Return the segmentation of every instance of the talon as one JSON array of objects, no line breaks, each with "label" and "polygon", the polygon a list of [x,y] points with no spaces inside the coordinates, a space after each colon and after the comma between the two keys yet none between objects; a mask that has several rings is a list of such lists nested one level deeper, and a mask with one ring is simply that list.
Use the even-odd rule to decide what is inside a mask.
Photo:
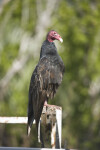
[{"label": "talon", "polygon": [[46,100],[44,103],[44,106],[48,106],[48,104]]}]

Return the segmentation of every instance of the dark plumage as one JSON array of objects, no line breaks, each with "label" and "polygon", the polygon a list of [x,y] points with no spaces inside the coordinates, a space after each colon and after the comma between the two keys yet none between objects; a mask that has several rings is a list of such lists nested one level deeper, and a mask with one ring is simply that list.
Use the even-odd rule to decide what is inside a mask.
[{"label": "dark plumage", "polygon": [[[53,41],[56,39],[62,42],[62,39],[58,33],[53,30],[47,34],[47,38],[46,39],[43,43],[41,48],[40,57],[39,61],[32,75],[30,83],[29,92],[29,96],[28,113],[28,135],[30,134],[30,130],[32,126],[34,119],[36,120],[36,124],[37,130],[38,132],[38,125],[41,115],[44,104],[44,103],[48,102],[49,97],[51,100],[54,96],[60,84],[61,84],[64,71],[64,65],[62,60],[58,53],[55,45]],[[48,105],[47,103],[46,105]],[[40,138],[41,140],[41,137]]]}]

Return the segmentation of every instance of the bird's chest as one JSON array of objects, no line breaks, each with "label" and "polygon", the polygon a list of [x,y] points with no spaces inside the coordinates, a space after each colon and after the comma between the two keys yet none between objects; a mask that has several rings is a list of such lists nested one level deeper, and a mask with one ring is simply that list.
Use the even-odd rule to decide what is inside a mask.
[{"label": "bird's chest", "polygon": [[49,62],[48,60],[49,64],[49,65],[52,71],[53,68],[55,72],[57,70],[62,71],[63,65],[63,63],[61,57],[51,56],[48,58]]}]

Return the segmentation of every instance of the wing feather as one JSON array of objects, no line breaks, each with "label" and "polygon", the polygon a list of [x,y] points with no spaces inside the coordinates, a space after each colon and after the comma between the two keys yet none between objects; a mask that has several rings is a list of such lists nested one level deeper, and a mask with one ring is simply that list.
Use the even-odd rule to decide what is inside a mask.
[{"label": "wing feather", "polygon": [[29,96],[28,113],[28,129],[29,131],[31,127],[34,120],[35,118],[36,122],[37,127],[38,126],[39,120],[41,116],[42,111],[45,100],[48,100],[48,98],[53,98],[60,84],[61,84],[63,73],[61,64],[57,63],[57,61],[53,62],[50,61],[52,60],[45,58],[47,57],[42,57],[44,58],[41,58],[32,75],[29,90]]}]

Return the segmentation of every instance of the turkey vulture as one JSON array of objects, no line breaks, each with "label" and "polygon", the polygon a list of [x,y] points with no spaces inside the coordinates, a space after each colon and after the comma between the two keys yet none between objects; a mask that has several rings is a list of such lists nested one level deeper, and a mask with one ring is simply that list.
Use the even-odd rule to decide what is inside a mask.
[{"label": "turkey vulture", "polygon": [[[37,132],[38,130],[38,126],[42,111],[44,105],[49,106],[47,102],[48,102],[48,99],[52,99],[54,96],[60,84],[61,84],[64,72],[64,64],[62,60],[57,51],[57,49],[53,41],[56,40],[60,40],[58,41],[63,42],[62,38],[61,37],[58,33],[53,30],[51,30],[47,35],[46,39],[43,43],[41,48],[40,57],[39,61],[34,71],[33,72],[30,83],[29,91],[29,95],[28,112],[28,122],[27,131],[29,136],[30,132],[34,119],[36,122]],[[41,136],[40,139],[41,141]]]}]

